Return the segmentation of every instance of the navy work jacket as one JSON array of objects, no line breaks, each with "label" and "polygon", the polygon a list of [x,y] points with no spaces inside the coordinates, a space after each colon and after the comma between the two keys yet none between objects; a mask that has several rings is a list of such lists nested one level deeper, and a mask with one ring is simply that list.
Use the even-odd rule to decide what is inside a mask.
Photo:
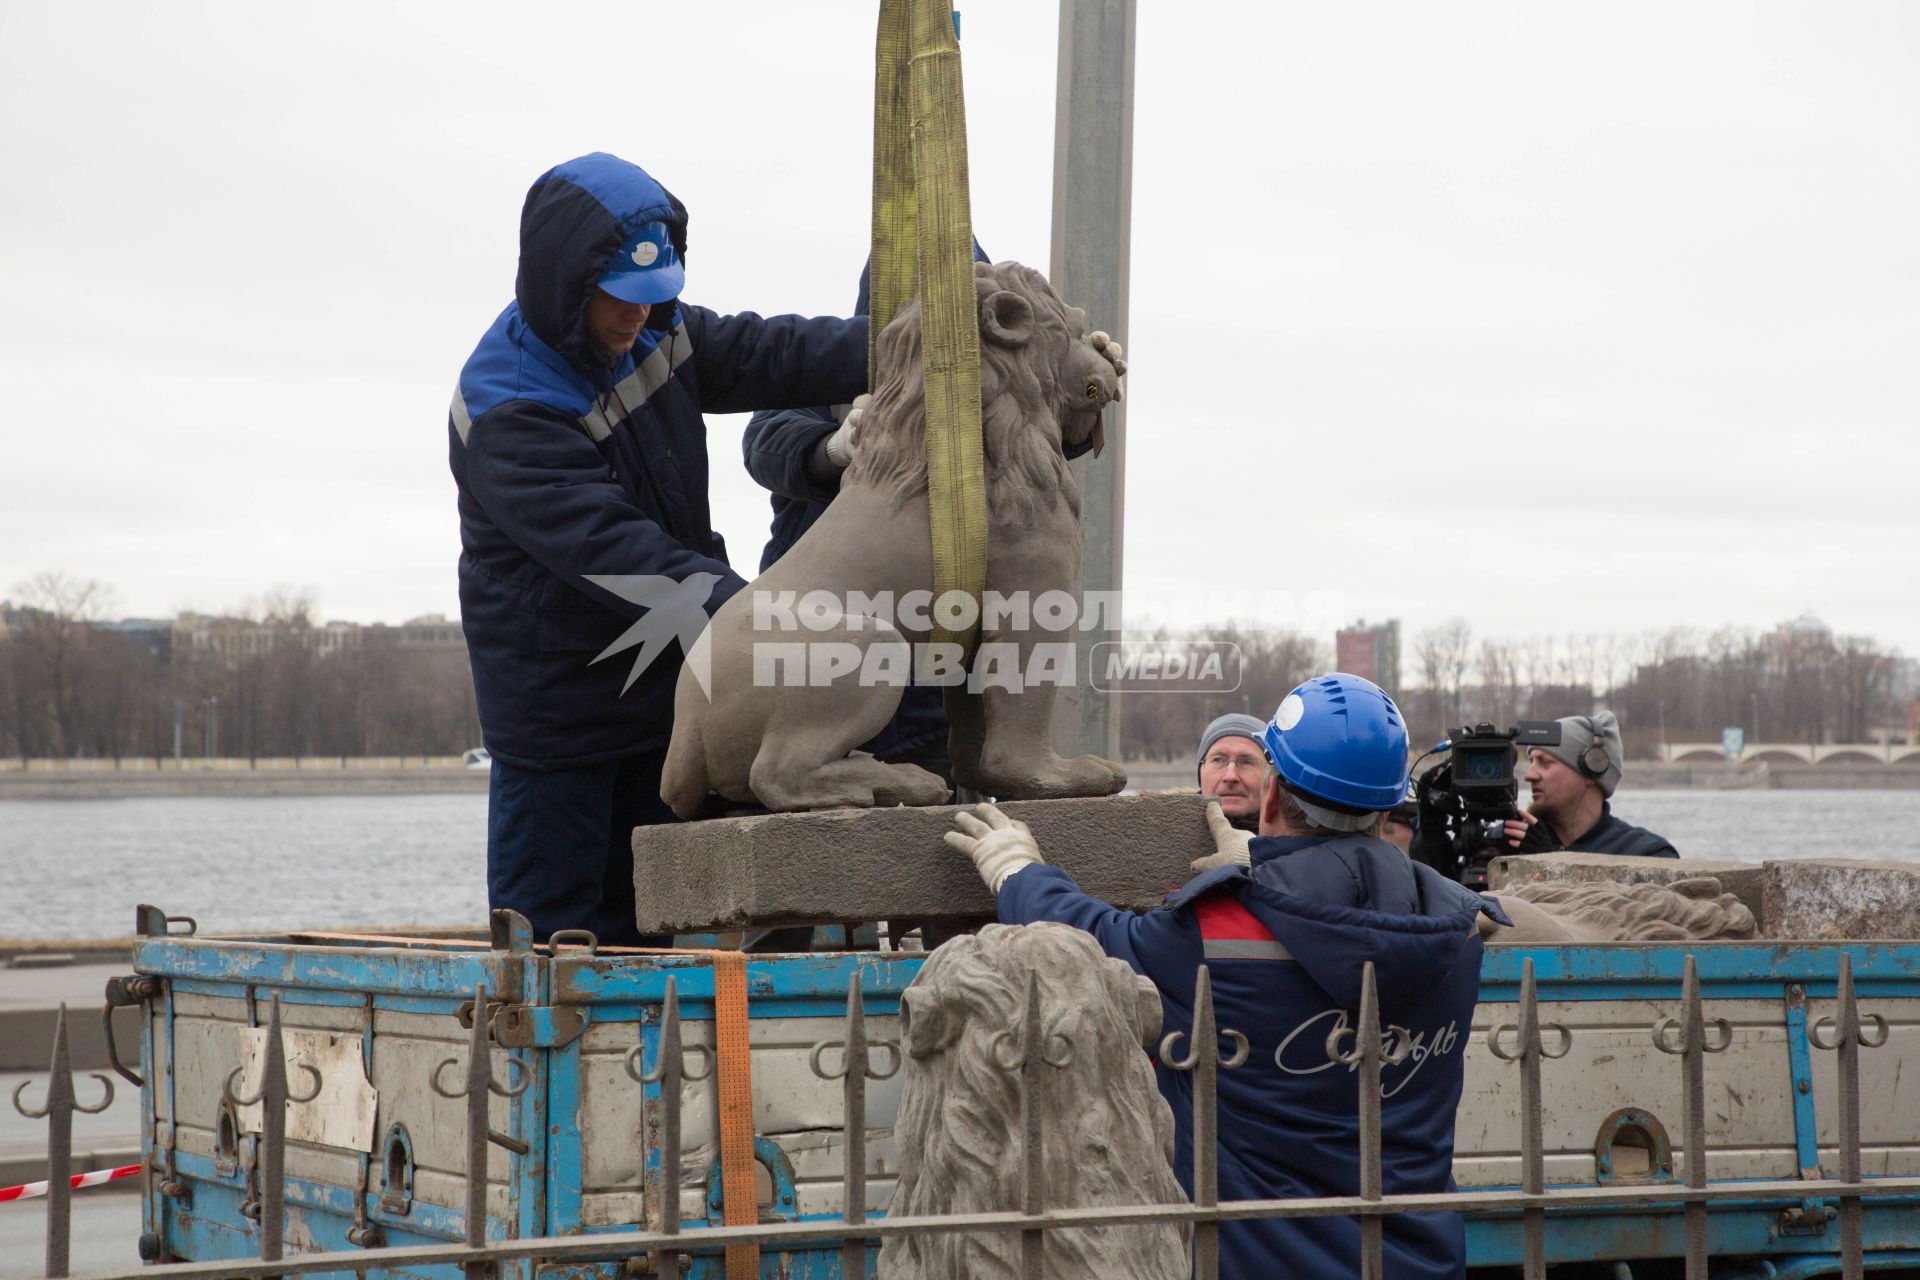
[{"label": "navy work jacket", "polygon": [[[1462,1091],[1464,1055],[1478,993],[1482,948],[1474,922],[1481,910],[1505,921],[1498,906],[1372,837],[1254,838],[1251,868],[1226,867],[1203,873],[1147,915],[1114,908],[1081,892],[1065,872],[1045,865],[1027,866],[1003,882],[997,904],[1002,922],[1058,921],[1090,931],[1107,951],[1153,981],[1162,998],[1165,1030],[1191,1033],[1196,969],[1209,966],[1218,1025],[1246,1035],[1250,1052],[1245,1065],[1218,1076],[1218,1175],[1220,1200],[1358,1195],[1358,1075],[1328,1058],[1327,1037],[1356,1019],[1364,963],[1374,961],[1382,1024],[1412,1051],[1402,1064],[1383,1068],[1383,1187],[1390,1194],[1452,1191],[1453,1122]],[[1354,1218],[1240,1220],[1221,1224],[1221,1276],[1244,1279],[1359,1275],[1359,1226]],[[1385,1274],[1391,1280],[1446,1280],[1465,1276],[1464,1228],[1457,1213],[1388,1216],[1383,1229]],[[1159,1066],[1158,1081],[1175,1117],[1175,1173],[1192,1194],[1192,1075]]]},{"label": "navy work jacket", "polygon": [[[633,350],[616,358],[585,331],[585,307],[614,252],[646,221],[667,222],[677,251],[685,253],[685,207],[640,168],[597,152],[559,166],[535,183],[523,207],[516,297],[480,341],[460,374],[448,421],[451,468],[458,487],[461,607],[484,738],[493,756],[529,768],[576,767],[665,747],[671,735],[672,701],[684,650],[708,615],[743,585],[710,521],[704,411],[734,412],[847,401],[866,387],[866,320],[716,313],[681,301],[656,307]],[[650,605],[671,595],[663,586],[705,586],[691,621],[668,609],[649,623]]]},{"label": "navy work jacket", "polygon": [[1565,846],[1565,851],[1652,857],[1679,858],[1677,850],[1664,838],[1648,830],[1631,825],[1612,814],[1609,802],[1603,801],[1603,815],[1590,829]]}]

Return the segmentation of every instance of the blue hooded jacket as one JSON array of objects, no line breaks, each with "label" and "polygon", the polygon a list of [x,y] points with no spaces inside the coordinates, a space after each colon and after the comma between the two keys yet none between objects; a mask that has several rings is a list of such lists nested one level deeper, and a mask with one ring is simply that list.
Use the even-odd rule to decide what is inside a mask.
[{"label": "blue hooded jacket", "polygon": [[[1003,882],[997,905],[1002,922],[1059,921],[1092,932],[1104,949],[1153,981],[1162,996],[1165,1030],[1191,1032],[1195,975],[1202,962],[1210,968],[1218,1025],[1246,1034],[1251,1049],[1245,1065],[1218,1076],[1220,1200],[1359,1194],[1357,1076],[1327,1058],[1326,1037],[1356,1017],[1364,963],[1374,961],[1383,1026],[1404,1028],[1413,1052],[1403,1064],[1383,1068],[1383,1187],[1389,1194],[1451,1191],[1454,1119],[1462,1089],[1465,1048],[1477,999],[1482,949],[1474,919],[1483,910],[1504,921],[1497,906],[1371,836],[1309,838],[1255,838],[1250,869],[1224,867],[1202,874],[1145,916],[1117,909],[1083,894],[1064,871],[1043,865],[1027,866]],[[1354,1218],[1232,1221],[1221,1225],[1222,1277],[1347,1276],[1359,1274],[1359,1227]],[[1440,1280],[1465,1276],[1464,1228],[1456,1214],[1418,1214],[1384,1219],[1384,1274],[1392,1280]],[[1160,1085],[1176,1119],[1175,1173],[1192,1194],[1192,1075],[1157,1067]]]},{"label": "blue hooded jacket", "polygon": [[[516,297],[478,343],[460,375],[448,419],[450,465],[457,484],[462,546],[459,568],[462,615],[485,742],[494,757],[531,768],[574,767],[664,748],[671,735],[673,693],[683,655],[678,639],[603,653],[649,613],[657,593],[630,581],[624,594],[589,578],[712,578],[703,607],[708,614],[743,586],[710,522],[704,411],[731,412],[847,401],[865,388],[867,321],[716,313],[681,301],[656,307],[633,349],[616,357],[587,335],[585,308],[614,253],[642,222],[665,221],[684,260],[687,219],[685,207],[644,171],[611,155],[595,153],[562,164],[535,181],[523,207]],[[685,634],[669,618],[654,620],[665,637]]]}]

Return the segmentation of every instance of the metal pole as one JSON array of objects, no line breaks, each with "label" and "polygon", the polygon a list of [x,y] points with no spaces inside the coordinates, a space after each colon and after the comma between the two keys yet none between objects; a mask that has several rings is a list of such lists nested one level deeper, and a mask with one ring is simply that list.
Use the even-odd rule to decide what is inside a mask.
[{"label": "metal pole", "polygon": [[[666,978],[654,1068],[644,1069],[645,1040],[628,1053],[624,1068],[631,1079],[660,1087],[655,1231],[672,1237],[680,1232],[680,1205],[683,1080],[703,1080],[713,1073],[713,1053],[703,1045],[683,1046],[675,977]],[[664,1248],[653,1251],[654,1274],[662,1280],[679,1280],[681,1269],[678,1248]],[[697,1069],[687,1070],[684,1054],[699,1054],[703,1064]],[[648,1111],[643,1099],[641,1112]]]},{"label": "metal pole", "polygon": [[[446,1058],[435,1068],[429,1081],[434,1092],[447,1099],[465,1098],[467,1108],[465,1205],[463,1223],[465,1243],[472,1248],[486,1244],[489,1142],[524,1156],[530,1153],[530,1143],[490,1130],[488,1094],[510,1099],[524,1093],[532,1081],[532,1073],[519,1059],[507,1058],[508,1082],[503,1084],[492,1077],[490,1041],[491,1019],[485,983],[478,984],[473,1001],[464,1084],[458,1088],[443,1087],[440,1077],[447,1067],[460,1067],[458,1058]],[[495,1270],[491,1262],[465,1264],[469,1280],[479,1280]]]},{"label": "metal pole", "polygon": [[[1177,1057],[1173,1049],[1183,1034],[1177,1031],[1167,1033],[1160,1042],[1161,1063],[1173,1071],[1193,1071],[1192,1170],[1193,1204],[1208,1209],[1217,1206],[1217,1070],[1236,1068],[1247,1060],[1250,1047],[1246,1036],[1232,1029],[1218,1028],[1214,1014],[1209,966],[1202,964],[1196,972],[1193,1022],[1186,1057]],[[1219,1280],[1219,1223],[1209,1221],[1196,1223],[1193,1236],[1194,1280]],[[1223,1060],[1218,1053],[1221,1036],[1231,1038],[1236,1046],[1232,1054]]]},{"label": "metal pole", "polygon": [[236,1067],[227,1077],[224,1096],[238,1107],[261,1104],[260,1259],[268,1263],[282,1259],[285,1223],[284,1197],[285,1183],[286,1112],[289,1102],[308,1102],[317,1098],[322,1082],[319,1072],[308,1064],[299,1064],[311,1081],[306,1093],[295,1093],[289,1086],[280,1012],[280,999],[276,993],[271,999],[259,1088],[250,1096],[242,1096],[238,1090],[244,1067]]},{"label": "metal pole", "polygon": [[[1841,952],[1835,1016],[1821,1019],[1810,1028],[1810,1040],[1820,1050],[1838,1050],[1838,1097],[1841,1180],[1857,1184],[1862,1177],[1858,1049],[1881,1047],[1887,1043],[1889,1028],[1882,1015],[1859,1013],[1853,982],[1851,953]],[[1844,1280],[1859,1280],[1864,1274],[1861,1204],[1858,1194],[1840,1196],[1839,1220],[1842,1246],[1842,1273]]]},{"label": "metal pole", "polygon": [[[1558,1045],[1552,1052],[1545,1048],[1538,1012],[1537,991],[1532,957],[1524,958],[1518,1024],[1502,1024],[1489,1031],[1487,1045],[1495,1057],[1521,1063],[1522,1190],[1529,1195],[1544,1194],[1544,1147],[1540,1079],[1542,1059],[1564,1057],[1571,1047],[1571,1035],[1563,1025],[1556,1023],[1543,1024],[1558,1035]],[[1545,1280],[1545,1211],[1535,1206],[1523,1209],[1523,1280]],[[1510,1052],[1503,1047],[1503,1037],[1512,1032],[1516,1047]]]},{"label": "metal pole", "polygon": [[[1683,1120],[1686,1186],[1699,1190],[1707,1185],[1707,1157],[1705,1136],[1704,1055],[1725,1051],[1733,1039],[1730,1025],[1725,1018],[1711,1019],[1716,1035],[1713,1039],[1707,1034],[1695,956],[1688,952],[1684,966],[1681,1019],[1661,1018],[1652,1029],[1655,1046],[1666,1053],[1683,1057]],[[1709,1261],[1708,1223],[1705,1203],[1689,1200],[1684,1209],[1685,1274],[1688,1280],[1707,1280]],[[1679,1032],[1679,1044],[1672,1043],[1672,1034]]]},{"label": "metal pole", "polygon": [[[1105,330],[1124,345],[1128,342],[1129,267],[1135,0],[1061,0],[1050,279],[1065,301],[1086,310],[1090,329]],[[1124,400],[1107,409],[1106,448],[1098,461],[1087,455],[1073,464],[1081,484],[1085,549],[1079,584],[1082,607],[1090,607],[1092,593],[1117,592],[1121,586],[1126,442]],[[1119,718],[1113,698],[1089,687],[1094,644],[1119,638],[1115,629],[1076,630],[1076,679],[1061,690],[1055,707],[1054,740],[1064,754],[1092,752],[1113,758],[1119,755]]]},{"label": "metal pole", "polygon": [[[843,1220],[854,1229],[842,1243],[842,1276],[858,1279],[866,1274],[867,1183],[866,1178],[866,1081],[888,1079],[901,1068],[900,1046],[889,1041],[869,1042],[864,1023],[864,1000],[861,974],[850,974],[845,1040],[817,1043],[810,1054],[810,1069],[822,1080],[842,1079],[845,1146],[843,1190]],[[842,1069],[836,1073],[824,1067],[823,1055],[836,1047],[842,1051]],[[886,1050],[891,1063],[884,1072],[873,1067],[874,1049]]]},{"label": "metal pole", "polygon": [[102,1101],[93,1106],[82,1106],[75,1100],[64,1002],[59,1005],[45,1106],[32,1110],[23,1105],[20,1098],[29,1082],[23,1081],[15,1089],[11,1099],[16,1110],[27,1119],[48,1118],[48,1201],[45,1243],[45,1276],[66,1277],[69,1273],[71,1176],[71,1131],[73,1114],[100,1114],[113,1101],[113,1083],[103,1075],[93,1073],[104,1089]]}]

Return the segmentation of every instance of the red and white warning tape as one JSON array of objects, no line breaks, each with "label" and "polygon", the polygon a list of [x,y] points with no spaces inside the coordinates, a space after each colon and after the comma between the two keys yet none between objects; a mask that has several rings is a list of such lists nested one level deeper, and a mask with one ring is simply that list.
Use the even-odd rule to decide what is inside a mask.
[{"label": "red and white warning tape", "polygon": [[[70,1178],[70,1186],[75,1189],[98,1185],[140,1173],[143,1166],[136,1164],[74,1175]],[[0,1188],[0,1202],[40,1197],[48,1194],[49,1184],[46,1180],[7,1188]]]}]

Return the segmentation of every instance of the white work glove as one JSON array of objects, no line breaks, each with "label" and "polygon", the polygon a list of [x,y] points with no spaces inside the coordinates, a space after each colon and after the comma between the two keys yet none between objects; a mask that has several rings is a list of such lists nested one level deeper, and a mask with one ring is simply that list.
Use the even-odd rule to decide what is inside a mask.
[{"label": "white work glove", "polygon": [[944,833],[944,842],[971,857],[987,886],[996,896],[1006,879],[1026,866],[1045,862],[1026,824],[1009,818],[993,804],[980,804],[969,810],[955,812],[954,821],[959,830]]},{"label": "white work glove", "polygon": [[858,437],[862,420],[871,400],[871,395],[863,394],[855,399],[842,417],[840,426],[825,439],[825,455],[829,463],[838,470],[844,471],[852,462],[858,443]]},{"label": "white work glove", "polygon": [[[1116,378],[1123,377],[1127,371],[1127,363],[1122,359],[1123,347],[1103,331],[1096,331],[1088,338],[1097,353],[1108,360],[1114,370]],[[1122,397],[1122,390],[1116,386],[1114,400],[1119,401]]]},{"label": "white work glove", "polygon": [[1209,799],[1206,810],[1206,819],[1215,844],[1215,853],[1191,861],[1193,871],[1202,872],[1219,867],[1233,865],[1251,867],[1249,844],[1253,834],[1234,827],[1226,817],[1217,799]]}]

